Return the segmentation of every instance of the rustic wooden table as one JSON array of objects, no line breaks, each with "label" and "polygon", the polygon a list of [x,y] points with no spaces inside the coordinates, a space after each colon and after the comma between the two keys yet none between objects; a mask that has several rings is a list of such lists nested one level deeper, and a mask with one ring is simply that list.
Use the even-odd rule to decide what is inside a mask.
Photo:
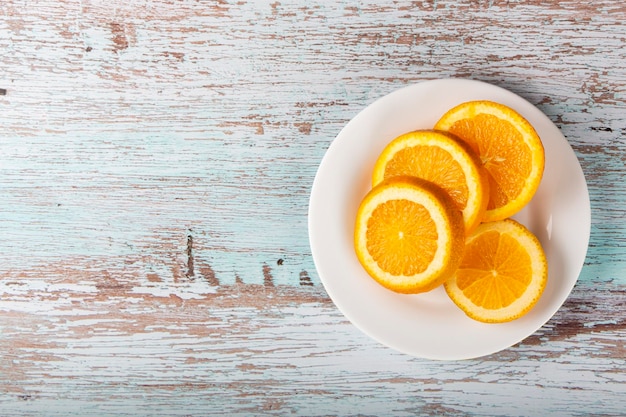
[{"label": "rustic wooden table", "polygon": [[[57,0],[4,0],[0,8],[0,416],[394,415],[499,416],[626,415],[626,220],[626,142],[626,7],[618,0],[517,1],[513,0],[355,2],[351,1]],[[386,93],[419,81],[450,77],[477,79],[505,87],[535,104],[562,130],[579,159],[588,182],[592,208],[591,241],[585,265],[573,293],[552,320],[526,340],[504,351],[474,360],[444,362],[413,358],[385,347],[361,333],[337,309],[324,290],[313,264],[307,230],[308,195],[318,166],[333,138],[358,111]]]}]

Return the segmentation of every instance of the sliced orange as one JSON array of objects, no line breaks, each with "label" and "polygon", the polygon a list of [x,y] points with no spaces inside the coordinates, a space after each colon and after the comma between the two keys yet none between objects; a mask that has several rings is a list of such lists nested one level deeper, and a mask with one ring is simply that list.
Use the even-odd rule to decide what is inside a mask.
[{"label": "sliced orange", "polygon": [[447,133],[428,130],[421,130],[404,134],[391,141],[382,152],[374,166],[372,182],[374,186],[387,178],[398,176],[413,176],[433,182],[445,190],[451,197],[463,214],[466,234],[470,234],[482,220],[489,200],[488,181],[486,172],[476,154],[467,144]]},{"label": "sliced orange", "polygon": [[547,261],[541,245],[537,238],[521,224],[511,219],[482,223],[467,240],[462,261],[454,275],[444,283],[445,290],[454,303],[470,317],[481,322],[495,323],[511,321],[524,315],[536,304],[546,285],[547,279]]},{"label": "sliced orange", "polygon": [[451,133],[465,141],[479,156],[489,175],[490,191],[490,198],[484,221],[493,221],[508,218],[520,210],[531,200],[539,185],[543,174],[545,157],[543,145],[533,126],[517,112],[505,105],[489,101],[471,101],[460,104],[446,112],[436,124],[434,129]]},{"label": "sliced orange", "polygon": [[356,218],[354,237],[355,251],[358,259],[365,269],[378,283],[391,290],[402,293],[417,293],[431,290],[440,285],[455,271],[460,262],[464,246],[465,235],[462,215],[446,192],[432,183],[418,178],[410,177],[394,177],[379,184],[368,193],[359,206]]}]

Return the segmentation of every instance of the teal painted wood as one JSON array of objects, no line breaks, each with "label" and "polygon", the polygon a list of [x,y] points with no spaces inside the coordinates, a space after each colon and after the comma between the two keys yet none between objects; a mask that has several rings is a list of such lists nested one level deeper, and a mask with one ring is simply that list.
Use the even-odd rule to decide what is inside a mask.
[{"label": "teal painted wood", "polygon": [[[620,415],[624,414],[625,308],[624,238],[626,234],[624,165],[626,89],[626,9],[616,1],[518,1],[330,2],[301,0],[269,2],[43,0],[35,3],[10,0],[0,3],[0,401],[1,415],[204,415],[208,414],[349,415]],[[362,335],[340,315],[323,291],[311,258],[306,227],[309,192],[317,167],[333,138],[355,114],[377,98],[410,83],[442,77],[463,77],[487,81],[509,89],[537,105],[561,128],[579,158],[588,181],[592,207],[592,232],[586,264],[570,300],[548,325],[518,346],[487,358],[456,363],[435,363],[401,356]]]},{"label": "teal painted wood", "polygon": [[[0,219],[6,232],[2,252],[21,254],[4,260],[5,269],[22,265],[24,252],[35,262],[68,257],[114,257],[144,253],[148,242],[165,240],[184,255],[187,234],[195,235],[196,252],[227,283],[239,276],[260,283],[263,264],[272,265],[285,258],[279,282],[288,283],[303,270],[314,276],[306,236],[307,195],[318,164],[331,140],[352,116],[371,101],[403,85],[425,79],[458,76],[481,79],[506,87],[534,102],[559,124],[579,155],[589,178],[594,207],[591,260],[616,245],[625,228],[620,218],[602,219],[612,211],[597,193],[608,183],[619,183],[621,166],[605,147],[619,145],[625,128],[620,116],[623,109],[622,26],[610,23],[624,12],[607,4],[598,9],[562,7],[543,10],[542,6],[517,4],[478,6],[469,22],[455,5],[427,4],[408,12],[399,7],[380,12],[372,5],[355,9],[328,4],[309,6],[254,4],[210,6],[185,3],[181,8],[159,2],[131,5],[67,2],[59,9],[51,2],[29,13],[10,3],[4,6],[2,81],[8,93],[3,99],[2,176],[5,208]],[[500,37],[501,21],[514,18],[507,37]],[[600,171],[586,168],[604,157],[607,162]],[[427,26],[436,17],[447,24]],[[609,239],[601,235],[608,225]]]},{"label": "teal painted wood", "polygon": [[[0,345],[3,352],[0,409],[3,415],[83,416],[192,415],[393,415],[402,416],[425,415],[530,416],[543,415],[622,415],[626,405],[624,393],[623,323],[589,322],[589,317],[613,304],[610,293],[599,291],[595,294],[575,294],[551,323],[515,347],[481,359],[452,362],[435,362],[408,357],[386,348],[368,338],[340,317],[320,286],[298,291],[287,285],[270,289],[248,285],[225,287],[216,296],[184,301],[176,297],[154,297],[149,305],[142,304],[143,295],[120,297],[107,292],[103,285],[91,294],[80,296],[81,288],[68,295],[63,307],[45,312],[45,304],[22,313],[15,300],[11,314],[3,316],[3,335]],[[43,288],[35,294],[44,299],[49,296]],[[623,297],[624,291],[614,287],[615,291]],[[29,340],[18,336],[27,332]]]}]

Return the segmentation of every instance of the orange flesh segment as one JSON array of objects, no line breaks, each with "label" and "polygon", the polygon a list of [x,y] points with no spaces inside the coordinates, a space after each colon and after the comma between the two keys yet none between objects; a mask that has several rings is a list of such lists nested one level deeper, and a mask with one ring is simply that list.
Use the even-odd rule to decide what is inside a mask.
[{"label": "orange flesh segment", "polygon": [[474,118],[461,120],[455,123],[450,127],[449,132],[463,138],[480,157],[488,173],[490,189],[490,199],[487,208],[492,209],[506,205],[509,201],[517,197],[525,186],[525,180],[530,174],[532,170],[532,153],[529,147],[525,143],[521,134],[510,122],[489,114],[478,114]]},{"label": "orange flesh segment", "polygon": [[390,200],[379,205],[373,212],[368,222],[367,237],[367,248],[370,253],[381,269],[395,275],[413,275],[424,271],[433,260],[437,247],[437,234],[436,227],[427,210],[420,204],[406,200]]},{"label": "orange flesh segment", "polygon": [[[462,211],[467,205],[468,195],[469,191],[465,179],[465,175],[459,164],[451,157],[449,153],[439,148],[432,146],[415,146],[403,149],[394,154],[393,158],[387,162],[385,169],[385,178],[401,175],[408,175],[425,179],[439,185],[446,191]],[[463,182],[458,180],[463,178]]]},{"label": "orange flesh segment", "polygon": [[530,256],[518,241],[511,237],[492,230],[477,238],[466,246],[464,258],[457,272],[457,285],[474,304],[489,309],[499,309],[509,305],[522,296],[531,281],[532,273]]}]

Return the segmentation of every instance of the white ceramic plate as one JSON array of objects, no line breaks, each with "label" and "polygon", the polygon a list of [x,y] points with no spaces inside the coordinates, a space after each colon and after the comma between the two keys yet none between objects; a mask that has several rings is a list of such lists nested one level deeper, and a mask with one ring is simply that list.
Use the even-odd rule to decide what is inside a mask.
[{"label": "white ceramic plate", "polygon": [[[331,144],[320,165],[311,190],[308,222],[311,250],[319,276],[328,294],[346,317],[367,335],[396,350],[423,358],[452,360],[473,358],[494,353],[518,343],[544,325],[563,304],[578,279],[587,251],[590,232],[590,203],[585,178],[575,154],[560,131],[541,111],[519,96],[502,88],[481,82],[461,79],[442,79],[419,83],[398,90],[374,102],[350,121]],[[472,320],[453,304],[441,287],[425,294],[403,295],[385,289],[368,276],[356,258],[353,247],[353,227],[358,206],[369,189],[373,164],[385,145],[399,135],[412,130],[431,128],[445,111],[463,101],[485,99],[502,103],[518,111],[535,127],[544,144],[546,159],[543,180],[534,198],[515,218],[535,233],[543,245],[549,264],[548,283],[538,303],[528,314],[517,320],[502,324],[485,324]]]}]

